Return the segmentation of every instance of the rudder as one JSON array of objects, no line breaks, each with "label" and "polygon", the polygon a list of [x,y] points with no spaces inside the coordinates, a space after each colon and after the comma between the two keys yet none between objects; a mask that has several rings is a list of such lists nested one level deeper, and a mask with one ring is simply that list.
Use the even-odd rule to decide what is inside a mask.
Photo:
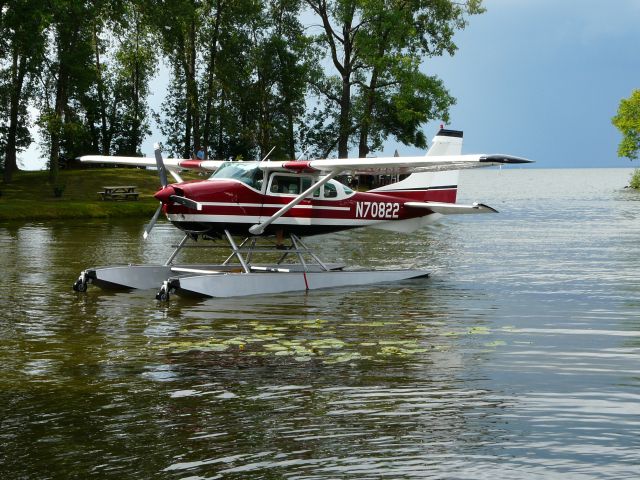
[{"label": "rudder", "polygon": [[[417,172],[398,182],[375,189],[370,192],[393,195],[417,201],[427,201],[455,203],[456,199],[459,174],[458,170],[437,172]],[[435,136],[430,147],[425,156],[458,155],[462,153],[463,131],[441,128]]]}]

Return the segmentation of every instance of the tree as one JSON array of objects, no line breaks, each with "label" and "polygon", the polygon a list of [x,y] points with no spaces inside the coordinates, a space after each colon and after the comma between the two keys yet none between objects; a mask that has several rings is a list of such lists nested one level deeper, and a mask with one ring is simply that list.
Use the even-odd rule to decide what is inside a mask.
[{"label": "tree", "polygon": [[[53,59],[46,63],[40,78],[40,123],[45,150],[49,155],[50,181],[55,184],[61,159],[70,159],[86,153],[137,155],[142,141],[148,130],[146,100],[149,82],[155,71],[155,56],[149,30],[143,21],[142,5],[139,1],[127,0],[112,2],[104,0],[48,0],[51,14],[51,27],[48,33],[49,42],[47,57]],[[80,23],[78,18],[87,18]]]},{"label": "tree", "polygon": [[266,2],[251,0],[210,0],[199,2],[181,0],[186,3],[179,10],[168,15],[166,11],[154,15],[156,28],[173,73],[168,94],[163,104],[163,117],[159,118],[162,132],[167,138],[167,145],[173,154],[187,156],[200,147],[217,158],[239,157],[246,158],[262,157],[274,146],[276,155],[293,156],[295,151],[295,131],[305,108],[305,51],[307,45],[297,16],[300,0],[273,0]]},{"label": "tree", "polygon": [[[390,134],[406,144],[424,146],[426,141],[419,127],[427,121],[438,117],[446,119],[449,107],[454,101],[439,79],[422,73],[423,59],[447,52],[452,55],[456,49],[453,39],[454,31],[466,27],[468,15],[477,14],[483,11],[480,0],[457,2],[449,0],[304,0],[320,21],[322,33],[316,37],[317,44],[326,48],[337,75],[315,79],[314,86],[319,95],[325,102],[315,113],[316,126],[321,129],[320,121],[324,120],[324,126],[337,132],[336,143],[324,145],[326,151],[336,148],[339,157],[346,157],[354,135],[358,137],[359,154],[363,156],[380,147],[383,140]],[[326,140],[328,136],[314,131],[315,137]]]},{"label": "tree", "polygon": [[5,183],[11,182],[13,173],[17,168],[17,152],[28,147],[31,142],[28,127],[28,119],[27,106],[33,95],[33,83],[35,75],[43,59],[45,40],[44,31],[48,20],[44,1],[36,0],[13,0],[3,3],[0,13],[0,146],[0,158],[3,158],[3,179]]},{"label": "tree", "polygon": [[256,141],[261,159],[273,148],[272,155],[276,158],[295,158],[295,131],[305,111],[306,78],[310,67],[310,58],[307,52],[309,42],[303,34],[303,28],[297,17],[299,2],[288,0],[272,2],[259,19],[259,27],[253,29],[251,54],[249,60],[252,67],[252,76],[251,89],[256,110]]},{"label": "tree", "polygon": [[622,99],[618,109],[617,115],[612,118],[613,125],[616,126],[623,136],[618,148],[618,157],[626,157],[632,160],[637,159],[640,151],[640,89],[635,89],[628,99]]},{"label": "tree", "polygon": [[200,33],[204,19],[205,3],[198,0],[177,0],[169,1],[148,2],[148,20],[153,26],[161,43],[162,48],[170,63],[174,74],[172,85],[172,93],[184,95],[184,103],[182,149],[178,154],[189,158],[192,152],[200,147],[200,93],[198,83],[198,55],[201,51],[203,37]]},{"label": "tree", "polygon": [[144,137],[150,133],[147,117],[149,112],[147,101],[150,81],[157,70],[156,66],[157,56],[154,49],[153,39],[148,25],[144,21],[144,16],[137,2],[128,2],[119,23],[115,25],[114,31],[118,44],[112,63],[111,75],[114,79],[113,84],[111,115],[113,127],[111,149],[116,155],[141,155],[140,147]]},{"label": "tree", "polygon": [[[91,140],[92,136],[85,120],[87,110],[82,108],[84,102],[86,107],[87,94],[94,84],[96,75],[93,58],[95,54],[94,31],[96,19],[100,6],[97,2],[70,0],[55,0],[49,2],[51,17],[51,42],[48,54],[53,60],[48,66],[47,70],[41,77],[43,106],[39,122],[43,130],[45,148],[49,154],[49,182],[56,184],[60,160],[64,156],[71,158],[95,149]],[[78,21],[91,18],[93,22]],[[96,110],[90,109],[90,113]]]}]

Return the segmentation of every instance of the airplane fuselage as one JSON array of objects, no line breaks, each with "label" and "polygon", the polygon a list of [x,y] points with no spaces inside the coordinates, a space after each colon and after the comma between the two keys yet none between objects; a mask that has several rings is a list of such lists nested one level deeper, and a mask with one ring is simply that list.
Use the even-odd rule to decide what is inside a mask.
[{"label": "airplane fuselage", "polygon": [[[234,162],[220,169],[208,180],[178,183],[170,185],[155,195],[164,203],[164,211],[171,222],[184,231],[217,236],[226,230],[235,235],[248,235],[249,228],[269,218],[319,180],[318,175],[280,172],[266,173],[261,170],[256,162]],[[413,230],[429,222],[432,211],[407,207],[406,203],[416,199],[455,202],[455,187],[448,189],[435,189],[431,192],[392,191],[382,193],[356,192],[336,180],[329,180],[325,185],[319,187],[281,217],[265,228],[264,234],[273,235],[279,230],[286,234],[292,233],[299,236],[307,236],[369,226],[385,228],[392,225],[400,227],[390,229],[402,231],[408,227]],[[168,200],[169,195],[179,195],[200,203],[201,211]]]}]

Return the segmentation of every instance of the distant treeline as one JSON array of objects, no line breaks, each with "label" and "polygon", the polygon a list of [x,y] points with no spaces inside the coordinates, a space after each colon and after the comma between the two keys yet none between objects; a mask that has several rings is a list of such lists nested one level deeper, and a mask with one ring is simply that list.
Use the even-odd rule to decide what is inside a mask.
[{"label": "distant treeline", "polygon": [[[465,27],[469,16],[484,11],[479,0],[13,0],[0,1],[0,163],[7,183],[16,169],[16,155],[37,139],[49,159],[50,179],[55,181],[60,160],[90,153],[110,155],[140,155],[141,143],[150,132],[151,118],[160,126],[168,154],[187,158],[201,149],[208,158],[259,158],[275,147],[273,158],[295,158],[295,151],[306,150],[310,155],[347,157],[350,149],[357,146],[360,157],[380,148],[387,137],[422,148],[427,144],[422,128],[431,119],[447,119],[449,108],[455,101],[438,78],[428,74],[427,58],[455,52],[454,32]],[[157,113],[149,108],[150,83],[163,61],[171,73],[166,99]],[[34,122],[40,128],[41,138],[33,139],[29,131]]]}]

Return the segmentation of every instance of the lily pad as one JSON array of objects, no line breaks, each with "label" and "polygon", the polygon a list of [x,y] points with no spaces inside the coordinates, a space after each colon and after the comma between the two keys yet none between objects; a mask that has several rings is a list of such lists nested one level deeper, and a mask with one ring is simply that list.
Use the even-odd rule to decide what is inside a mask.
[{"label": "lily pad", "polygon": [[309,346],[313,349],[342,349],[346,344],[342,341],[338,339],[332,338],[328,338],[324,339],[314,340],[309,342]]},{"label": "lily pad", "polygon": [[363,357],[360,353],[356,352],[347,352],[339,354],[332,354],[327,358],[324,361],[325,364],[330,364],[345,363],[357,360],[363,359]]}]

